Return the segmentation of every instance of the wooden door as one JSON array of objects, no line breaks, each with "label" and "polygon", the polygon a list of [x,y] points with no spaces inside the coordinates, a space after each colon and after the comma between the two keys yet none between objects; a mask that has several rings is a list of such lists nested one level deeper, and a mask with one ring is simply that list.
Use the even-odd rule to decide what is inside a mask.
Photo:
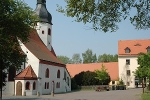
[{"label": "wooden door", "polygon": [[17,82],[16,89],[16,96],[22,96],[22,84],[19,80],[19,82]]}]

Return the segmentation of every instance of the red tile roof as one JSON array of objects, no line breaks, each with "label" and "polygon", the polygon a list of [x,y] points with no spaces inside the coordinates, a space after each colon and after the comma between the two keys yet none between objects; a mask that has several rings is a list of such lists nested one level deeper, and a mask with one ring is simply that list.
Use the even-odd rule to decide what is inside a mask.
[{"label": "red tile roof", "polygon": [[[147,51],[147,49],[146,49],[149,45],[150,47],[150,39],[144,39],[142,40],[120,40],[118,43],[118,55],[125,55],[123,56],[130,55],[138,55],[138,53],[142,52],[146,53]],[[127,48],[127,46],[130,50],[130,53],[125,53],[125,48]]]},{"label": "red tile roof", "polygon": [[29,51],[33,53],[31,54],[33,54],[39,59],[43,61],[54,62],[54,63],[58,63],[63,65],[60,61],[56,56],[55,52],[54,51],[52,47],[52,51],[49,50],[42,41],[38,35],[36,31],[37,30],[34,30],[30,33],[29,42],[28,42],[24,45],[29,49],[27,50],[31,50]]},{"label": "red tile roof", "polygon": [[31,66],[30,64],[27,68],[26,68],[20,73],[15,77],[15,80],[36,80],[37,78],[37,77],[34,71]]},{"label": "red tile roof", "polygon": [[83,71],[95,71],[96,69],[100,70],[102,66],[102,64],[104,65],[107,70],[107,71],[109,74],[111,78],[111,80],[118,80],[119,76],[118,71],[118,62],[111,62],[107,63],[95,63],[83,64],[67,64],[66,67],[68,70],[71,76],[72,77],[73,77],[77,74]]}]

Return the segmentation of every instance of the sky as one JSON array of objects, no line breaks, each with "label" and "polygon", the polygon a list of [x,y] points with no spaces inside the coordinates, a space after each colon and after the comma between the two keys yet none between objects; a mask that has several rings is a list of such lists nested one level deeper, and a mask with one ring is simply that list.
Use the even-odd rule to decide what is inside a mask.
[{"label": "sky", "polygon": [[[91,49],[97,56],[104,54],[104,53],[109,54],[117,54],[118,52],[118,41],[120,40],[124,40],[143,39],[150,39],[150,29],[148,30],[136,30],[134,26],[131,24],[130,24],[129,20],[124,20],[120,23],[117,25],[119,25],[119,29],[115,32],[111,33],[112,32],[105,33],[101,31],[95,31],[88,28],[93,24],[87,24],[85,25],[81,22],[76,22],[75,23],[74,18],[67,17],[63,14],[56,11],[57,7],[57,4],[64,7],[67,4],[63,1],[65,0],[46,0],[46,4],[47,10],[51,13],[52,17],[52,24],[53,22],[52,31],[52,45],[55,51],[56,55],[61,55],[66,56],[70,58],[72,58],[72,55],[76,53],[79,53],[82,58],[82,53],[84,53],[87,49]],[[22,0],[29,6],[35,11],[37,0]],[[133,10],[131,13],[135,13]]]}]

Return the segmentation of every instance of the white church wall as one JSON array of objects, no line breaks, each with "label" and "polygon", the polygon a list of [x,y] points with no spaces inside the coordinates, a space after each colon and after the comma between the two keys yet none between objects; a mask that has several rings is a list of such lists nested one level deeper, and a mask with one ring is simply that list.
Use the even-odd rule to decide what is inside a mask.
[{"label": "white church wall", "polygon": [[[24,92],[26,92],[26,95],[36,95],[37,93],[37,87],[38,89],[36,80],[25,80],[24,83],[25,86],[26,82],[30,82],[30,90],[26,90],[25,88]],[[33,89],[33,83],[36,82],[36,87],[34,91]]]},{"label": "white church wall", "polygon": [[65,69],[66,75],[65,85],[66,87],[66,91],[71,91],[71,78],[69,74],[69,73],[65,67],[64,71]]},{"label": "white church wall", "polygon": [[[52,34],[48,35],[48,31],[49,27],[52,33],[52,25],[51,25],[47,23],[38,22],[36,28],[37,32],[39,36],[43,42],[51,52],[52,37]],[[44,33],[41,32],[44,31]]]},{"label": "white church wall", "polygon": [[38,68],[39,64],[39,59],[32,54],[25,46],[22,42],[19,42],[21,47],[21,48],[26,55],[27,55],[27,60],[25,68],[26,67],[29,65],[31,65],[36,75],[38,75],[39,66]]},{"label": "white church wall", "polygon": [[[41,83],[42,89],[41,93],[46,94],[50,94],[52,91],[52,86],[53,88],[52,84],[53,84],[52,82],[54,81],[54,91],[55,93],[64,92],[65,92],[64,89],[65,87],[64,82],[63,78],[64,80],[64,67],[53,66],[53,65],[40,64],[39,75],[40,78],[41,76]],[[45,78],[45,74],[47,67],[49,70],[49,78]],[[49,89],[45,89],[45,82],[49,82]],[[60,70],[60,78],[57,78],[57,71]],[[60,87],[58,88],[56,88],[56,85],[58,81],[60,83]]]},{"label": "white church wall", "polygon": [[[120,79],[123,79],[124,82],[127,86],[127,88],[134,88],[135,86],[135,77],[133,72],[135,72],[135,71],[139,65],[138,66],[137,57],[135,56],[121,56],[123,57],[119,56],[118,58],[119,74]],[[126,59],[129,59],[130,61],[130,65],[126,65]],[[130,74],[128,77],[127,73],[127,70],[130,70]],[[129,82],[129,87],[127,83],[127,82]]]}]

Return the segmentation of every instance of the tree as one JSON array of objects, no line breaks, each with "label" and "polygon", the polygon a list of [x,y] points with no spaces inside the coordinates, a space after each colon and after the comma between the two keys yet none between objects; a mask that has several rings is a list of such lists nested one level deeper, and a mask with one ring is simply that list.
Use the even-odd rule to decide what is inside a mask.
[{"label": "tree", "polygon": [[97,62],[97,59],[96,54],[93,54],[92,50],[88,49],[88,50],[84,52],[86,53],[82,53],[83,61],[83,63],[93,63]]},{"label": "tree", "polygon": [[73,64],[77,64],[82,63],[82,61],[80,57],[80,54],[77,53],[73,55],[72,58],[72,62]]},{"label": "tree", "polygon": [[118,55],[116,54],[114,55],[113,56],[113,62],[118,62]]},{"label": "tree", "polygon": [[144,79],[148,78],[149,80],[149,87],[150,85],[150,53],[140,53],[138,57],[138,62],[140,66],[137,68],[134,74],[135,74],[135,76],[143,80],[142,82],[143,90],[143,94],[144,92],[144,88],[143,83],[144,85]]},{"label": "tree", "polygon": [[113,55],[109,54],[102,54],[104,55],[99,55],[98,58],[98,62],[117,62],[118,60],[118,55],[117,54]]},{"label": "tree", "polygon": [[[137,29],[149,29],[150,27],[150,21],[149,23],[150,17],[150,1],[148,0],[64,0],[67,4],[64,9],[63,7],[58,5],[58,12],[60,12],[64,14],[68,17],[72,17],[76,18],[75,21],[79,22],[83,22],[84,24],[88,23],[92,23],[93,25],[92,29],[97,30],[101,30],[105,32],[111,31],[112,32],[116,31],[119,28],[117,24],[123,20],[127,20],[126,19],[130,20],[131,24]],[[130,15],[130,11],[132,11],[133,9],[135,13],[136,11],[135,15],[131,16]]]},{"label": "tree", "polygon": [[73,90],[78,89],[78,87],[74,78],[71,78],[71,89]]},{"label": "tree", "polygon": [[56,57],[61,61],[61,62],[65,64],[69,64],[72,63],[71,59],[70,58],[66,56],[60,56],[62,55]]},{"label": "tree", "polygon": [[82,86],[95,85],[99,85],[100,83],[100,81],[99,80],[94,77],[96,77],[96,73],[95,72],[87,71],[85,72],[84,71],[80,72],[80,73],[75,75],[74,78],[74,79],[77,84],[77,85]]},{"label": "tree", "polygon": [[[28,41],[29,34],[32,30],[33,24],[37,18],[37,17],[34,13],[31,8],[26,5],[23,1],[17,0],[1,0],[0,5],[0,13],[1,11],[0,18],[0,69],[1,73],[5,74],[4,76],[6,75],[7,70],[11,67],[15,67],[16,69],[20,69],[20,67],[25,60],[26,55],[22,52],[20,47],[19,44],[18,39],[22,41],[24,43]],[[5,81],[5,77],[2,77],[0,78],[3,79],[3,83]],[[4,83],[3,84],[4,86]]]},{"label": "tree", "polygon": [[102,85],[105,83],[107,85],[108,85],[110,81],[110,77],[107,71],[107,70],[103,64],[102,65],[101,70],[95,70],[95,72],[97,76],[95,78],[101,81]]}]

